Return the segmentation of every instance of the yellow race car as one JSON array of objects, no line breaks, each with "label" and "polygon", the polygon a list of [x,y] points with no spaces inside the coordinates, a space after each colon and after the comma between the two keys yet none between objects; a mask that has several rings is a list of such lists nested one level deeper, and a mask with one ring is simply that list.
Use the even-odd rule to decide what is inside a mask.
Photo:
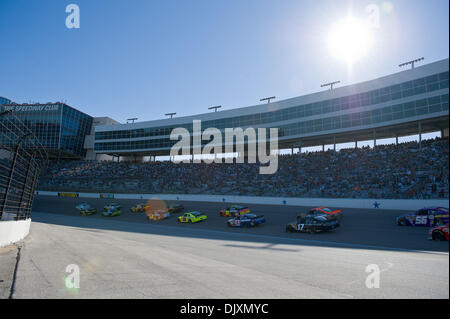
[{"label": "yellow race car", "polygon": [[132,213],[139,212],[145,212],[149,210],[150,210],[150,206],[146,204],[140,203],[141,204],[136,204],[136,205],[130,208],[130,212],[134,212]]},{"label": "yellow race car", "polygon": [[96,212],[97,214],[97,209],[95,208],[91,205],[86,203],[84,203],[77,205],[76,208],[82,216],[86,216],[95,214]]},{"label": "yellow race car", "polygon": [[183,223],[194,223],[202,221],[207,219],[207,217],[205,214],[195,211],[191,212],[188,212],[178,217],[178,222]]}]

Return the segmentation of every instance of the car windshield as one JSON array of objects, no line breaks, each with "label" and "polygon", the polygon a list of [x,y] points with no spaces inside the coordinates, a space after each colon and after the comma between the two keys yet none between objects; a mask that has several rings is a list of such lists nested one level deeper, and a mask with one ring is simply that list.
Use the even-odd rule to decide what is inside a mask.
[{"label": "car windshield", "polygon": [[201,213],[197,212],[191,212],[192,215],[197,216],[201,215]]},{"label": "car windshield", "polygon": [[323,211],[328,212],[332,212],[332,210],[328,208],[322,208]]}]

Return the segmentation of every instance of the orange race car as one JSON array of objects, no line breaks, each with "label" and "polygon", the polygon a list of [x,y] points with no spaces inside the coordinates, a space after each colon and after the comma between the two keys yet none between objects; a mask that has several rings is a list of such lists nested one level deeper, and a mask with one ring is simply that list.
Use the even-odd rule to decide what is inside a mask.
[{"label": "orange race car", "polygon": [[329,208],[325,207],[317,207],[309,210],[309,214],[318,215],[322,215],[324,214],[329,216],[333,216],[338,219],[340,220],[344,217],[343,216],[342,210],[338,209],[339,210],[333,210]]},{"label": "orange race car", "polygon": [[162,220],[167,218],[171,216],[170,212],[166,209],[159,209],[161,210],[157,210],[150,212],[147,213],[147,219],[152,220]]}]

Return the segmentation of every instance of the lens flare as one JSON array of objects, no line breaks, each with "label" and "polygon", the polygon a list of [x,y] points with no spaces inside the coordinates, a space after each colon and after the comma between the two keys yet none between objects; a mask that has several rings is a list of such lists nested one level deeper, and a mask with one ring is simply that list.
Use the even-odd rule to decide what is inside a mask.
[{"label": "lens flare", "polygon": [[370,49],[372,45],[372,35],[367,22],[357,20],[350,17],[337,23],[331,30],[328,36],[328,45],[330,50],[336,57],[344,60],[349,63],[352,63],[364,56]]}]

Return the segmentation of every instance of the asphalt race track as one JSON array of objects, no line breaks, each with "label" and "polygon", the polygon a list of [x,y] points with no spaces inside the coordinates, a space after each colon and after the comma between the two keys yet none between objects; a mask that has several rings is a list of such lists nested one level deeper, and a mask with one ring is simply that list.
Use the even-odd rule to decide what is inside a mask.
[{"label": "asphalt race track", "polygon": [[[435,242],[427,239],[427,228],[396,226],[394,220],[401,211],[343,209],[344,217],[341,227],[334,232],[315,234],[286,233],[283,225],[293,220],[297,214],[309,208],[275,206],[249,205],[253,213],[266,215],[266,223],[254,228],[238,229],[226,227],[227,218],[219,216],[218,210],[230,204],[183,202],[186,210],[197,210],[208,214],[208,221],[194,224],[177,224],[176,214],[164,221],[148,221],[143,213],[130,213],[129,208],[140,201],[36,196],[33,207],[31,231],[22,248],[13,298],[47,297],[68,298],[328,298],[449,298],[449,275],[448,242]],[[92,203],[100,212],[105,204],[112,201],[122,203],[123,215],[106,219],[99,214],[85,217],[79,215],[74,207],[81,202]],[[80,290],[70,290],[64,287],[65,268],[69,264],[78,264],[81,272]],[[367,288],[365,283],[368,275],[365,268],[370,264],[376,264],[380,270],[380,288]]]},{"label": "asphalt race track", "polygon": [[[146,219],[144,213],[131,213],[129,210],[131,206],[146,201],[130,200],[71,198],[63,198],[48,196],[36,196],[33,207],[33,211],[75,216],[79,215],[74,207],[82,202],[91,203],[100,213],[106,204],[113,202],[118,202],[123,206],[122,215],[113,218],[118,221],[124,221],[158,225],[173,226],[192,229],[207,229],[237,233],[254,234],[287,238],[303,239],[360,245],[369,245],[402,249],[449,252],[448,242],[434,242],[427,239],[427,227],[400,227],[395,224],[395,217],[406,212],[377,209],[366,210],[352,209],[343,209],[344,218],[339,229],[333,232],[316,234],[296,233],[285,233],[285,224],[294,221],[299,212],[305,212],[312,207],[275,206],[259,205],[248,205],[252,213],[265,215],[266,220],[265,224],[249,229],[232,228],[225,226],[228,218],[219,216],[219,210],[236,203],[215,203],[181,202],[185,207],[184,212],[194,210],[207,214],[207,221],[188,225],[178,223],[176,217],[183,213],[173,214],[170,218],[160,221],[150,221]],[[162,207],[171,203],[154,199],[149,203],[154,206]],[[100,214],[82,217],[88,219],[97,218],[106,219]]]}]

